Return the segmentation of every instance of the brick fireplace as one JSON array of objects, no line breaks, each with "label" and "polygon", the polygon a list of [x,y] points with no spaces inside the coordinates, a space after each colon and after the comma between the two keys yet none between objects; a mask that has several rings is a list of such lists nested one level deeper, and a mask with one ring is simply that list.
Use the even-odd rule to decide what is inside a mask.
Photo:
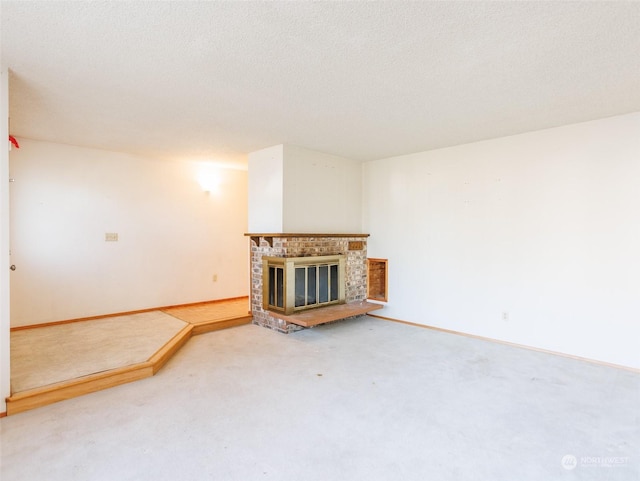
[{"label": "brick fireplace", "polygon": [[[344,256],[344,301],[348,304],[367,300],[367,242],[368,234],[245,234],[251,238],[250,246],[251,266],[251,309],[254,324],[273,329],[284,333],[288,333],[304,328],[291,321],[289,317],[264,309],[263,294],[264,290],[263,273],[263,257],[296,258],[318,256]],[[328,307],[317,307],[312,310],[329,309]]]}]

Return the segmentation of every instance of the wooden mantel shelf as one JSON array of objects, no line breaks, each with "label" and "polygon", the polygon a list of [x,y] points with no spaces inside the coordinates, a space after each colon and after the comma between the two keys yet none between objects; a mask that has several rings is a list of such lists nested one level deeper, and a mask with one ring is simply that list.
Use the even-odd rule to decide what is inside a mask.
[{"label": "wooden mantel shelf", "polygon": [[383,308],[383,305],[364,301],[347,303],[334,305],[320,308],[311,309],[298,313],[290,315],[285,315],[273,311],[269,311],[270,315],[276,318],[282,319],[288,322],[305,327],[312,327],[321,324],[363,314]]},{"label": "wooden mantel shelf", "polygon": [[359,234],[339,233],[245,233],[244,236],[257,237],[278,237],[282,238],[299,237],[311,237],[316,238],[337,237],[335,238],[344,237],[369,237],[371,234],[357,233]]},{"label": "wooden mantel shelf", "polygon": [[339,234],[317,233],[245,233],[244,236],[250,237],[252,241],[256,243],[256,245],[260,245],[260,240],[263,239],[268,243],[270,247],[273,247],[273,238],[365,238],[370,236],[370,234],[347,234],[343,233]]}]

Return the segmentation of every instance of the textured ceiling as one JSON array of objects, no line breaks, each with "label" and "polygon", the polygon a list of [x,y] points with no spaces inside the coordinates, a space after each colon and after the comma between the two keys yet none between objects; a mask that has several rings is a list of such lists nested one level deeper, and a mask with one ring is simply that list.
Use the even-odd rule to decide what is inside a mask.
[{"label": "textured ceiling", "polygon": [[640,110],[640,2],[260,2],[164,1],[24,2],[2,1],[2,63],[11,70],[10,99],[11,133],[18,136],[171,159],[208,159],[226,162],[245,162],[246,153],[283,142],[360,160],[370,160],[605,117]]}]

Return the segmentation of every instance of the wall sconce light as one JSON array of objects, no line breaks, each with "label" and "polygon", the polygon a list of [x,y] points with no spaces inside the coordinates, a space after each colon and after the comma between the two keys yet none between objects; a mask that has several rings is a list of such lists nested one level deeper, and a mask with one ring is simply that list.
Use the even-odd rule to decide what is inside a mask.
[{"label": "wall sconce light", "polygon": [[204,191],[209,193],[213,192],[217,192],[221,183],[221,178],[220,171],[216,167],[209,164],[202,164],[199,169],[197,175],[197,180],[199,184]]}]

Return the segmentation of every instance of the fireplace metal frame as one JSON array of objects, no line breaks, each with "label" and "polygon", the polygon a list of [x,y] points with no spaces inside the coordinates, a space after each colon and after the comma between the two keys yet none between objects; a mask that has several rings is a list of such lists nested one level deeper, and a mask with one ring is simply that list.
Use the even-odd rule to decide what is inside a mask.
[{"label": "fireplace metal frame", "polygon": [[[345,303],[346,295],[346,256],[342,254],[335,255],[300,257],[284,257],[262,256],[263,272],[263,310],[268,311],[274,311],[283,313],[287,315],[304,310],[324,307],[330,305]],[[337,265],[338,277],[338,299],[325,302],[318,302],[312,305],[296,306],[295,293],[295,268],[315,266],[328,266]],[[274,268],[276,273],[280,271],[283,277],[282,290],[279,296],[283,301],[283,306],[275,305],[270,303],[271,285],[269,271],[270,266]]]}]

